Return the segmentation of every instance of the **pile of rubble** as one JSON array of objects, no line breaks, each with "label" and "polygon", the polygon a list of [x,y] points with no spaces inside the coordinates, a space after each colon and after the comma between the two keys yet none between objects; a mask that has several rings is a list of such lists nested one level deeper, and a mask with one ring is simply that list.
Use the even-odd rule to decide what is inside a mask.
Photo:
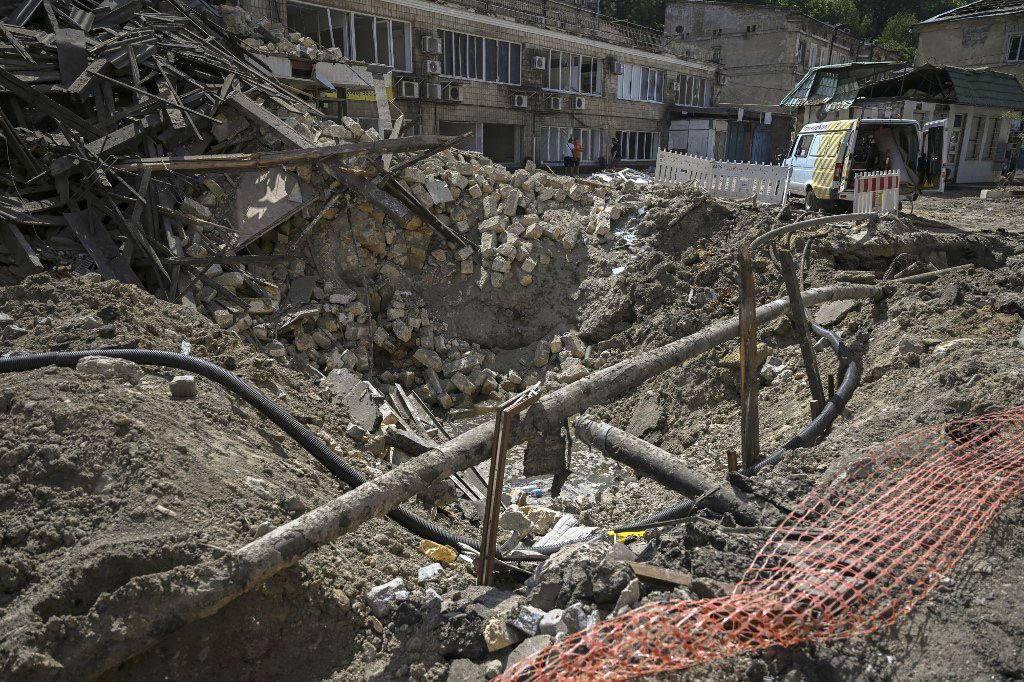
[{"label": "pile of rubble", "polygon": [[[307,38],[254,19],[238,7],[170,2],[145,12],[128,12],[126,3],[110,0],[97,7],[93,20],[58,29],[55,48],[38,14],[26,13],[4,31],[8,49],[25,63],[0,67],[0,79],[17,99],[18,122],[3,120],[7,148],[15,162],[0,204],[7,225],[0,250],[0,282],[47,270],[94,271],[196,309],[278,359],[322,375],[342,368],[417,390],[425,400],[442,408],[535,383],[557,357],[562,382],[586,374],[586,352],[576,336],[550,336],[540,342],[531,367],[499,371],[486,348],[455,338],[415,293],[417,280],[457,281],[491,291],[534,285],[539,275],[568,252],[607,240],[621,212],[618,190],[607,184],[553,175],[530,166],[513,172],[477,154],[450,149],[457,140],[425,137],[387,139],[347,117],[333,122],[270,76],[261,57],[270,53],[341,59]],[[47,63],[63,87],[51,90],[22,74]]]}]

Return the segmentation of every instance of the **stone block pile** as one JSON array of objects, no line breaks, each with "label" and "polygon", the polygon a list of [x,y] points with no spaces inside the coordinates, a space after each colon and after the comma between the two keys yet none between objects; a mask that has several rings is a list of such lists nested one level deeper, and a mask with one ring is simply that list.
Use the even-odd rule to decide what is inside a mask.
[{"label": "stone block pile", "polygon": [[[240,266],[212,266],[205,275],[213,281],[195,296],[219,326],[253,338],[272,357],[317,368],[323,374],[339,368],[366,375],[373,365],[375,377],[417,392],[425,402],[445,409],[524,388],[546,377],[565,385],[586,376],[594,365],[577,334],[553,335],[539,341],[531,364],[499,374],[491,351],[451,336],[413,292],[395,289],[425,276],[453,278],[481,288],[526,287],[562,253],[576,249],[588,235],[597,242],[608,238],[618,211],[613,188],[527,167],[513,172],[480,156],[450,149],[403,170],[398,181],[443,223],[464,235],[479,248],[446,242],[420,221],[400,228],[361,196],[352,195],[324,213],[316,235],[319,253],[336,262],[341,278],[327,278],[303,256],[290,255],[293,242],[323,205],[323,198],[284,221],[253,244],[252,251],[289,256],[281,261]],[[347,117],[339,124],[295,115],[287,123],[319,145],[374,139],[375,135]],[[211,179],[194,187],[194,194],[179,205],[179,212],[212,222],[229,199],[221,184]],[[200,257],[213,255],[201,223],[184,245],[189,256]],[[301,165],[285,169],[313,187],[324,184],[311,166]],[[360,280],[347,273],[360,273],[372,282],[364,292]],[[342,280],[356,281],[358,290]]]}]

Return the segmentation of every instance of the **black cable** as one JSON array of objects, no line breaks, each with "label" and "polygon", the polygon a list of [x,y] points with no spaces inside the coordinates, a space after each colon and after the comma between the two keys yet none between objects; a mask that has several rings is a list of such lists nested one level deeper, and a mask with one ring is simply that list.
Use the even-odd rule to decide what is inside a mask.
[{"label": "black cable", "polygon": [[[51,352],[0,358],[0,374],[33,370],[49,366],[74,367],[83,357],[98,356],[124,359],[142,365],[169,367],[195,373],[217,383],[240,397],[277,425],[330,471],[334,476],[354,489],[369,480],[339,456],[321,439],[251,385],[233,373],[205,360],[172,352],[141,349],[104,349],[100,350]],[[457,535],[400,507],[389,512],[389,517],[417,536],[457,548],[462,544],[479,551],[479,541]]]},{"label": "black cable", "polygon": [[[193,372],[222,386],[240,397],[277,425],[323,465],[337,478],[354,488],[367,482],[367,478],[338,455],[321,439],[251,385],[233,373],[205,360],[172,352],[141,349],[103,349],[83,351],[64,351],[0,357],[0,374],[33,370],[49,366],[75,367],[80,359],[90,356],[99,356],[124,359],[142,365],[167,367]],[[846,366],[844,378],[838,390],[811,424],[770,456],[742,472],[745,476],[752,476],[780,461],[786,452],[812,444],[832,425],[852,395],[860,379],[860,365],[836,335],[813,323],[811,328],[826,339]],[[399,506],[388,514],[390,518],[417,536],[458,549],[465,546],[480,552],[479,540],[456,534]],[[686,501],[637,521],[615,528],[613,532],[625,532],[680,519],[692,514],[700,498]],[[533,553],[549,555],[578,541],[530,548]]]}]

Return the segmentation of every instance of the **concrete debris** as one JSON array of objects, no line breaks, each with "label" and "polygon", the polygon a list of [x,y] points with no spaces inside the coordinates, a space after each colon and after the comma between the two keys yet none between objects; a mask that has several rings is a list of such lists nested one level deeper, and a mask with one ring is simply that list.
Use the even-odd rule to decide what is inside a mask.
[{"label": "concrete debris", "polygon": [[380,618],[386,617],[398,602],[408,599],[410,594],[402,578],[395,578],[387,583],[375,586],[366,593],[366,602],[372,614]]},{"label": "concrete debris", "polygon": [[634,576],[631,570],[625,563],[608,557],[606,549],[596,545],[578,544],[563,548],[542,564],[537,567],[531,581],[527,594],[530,604],[541,609],[566,608],[571,604],[580,600],[605,606],[612,607]]},{"label": "concrete debris", "polygon": [[546,615],[545,611],[529,605],[522,605],[511,625],[529,637],[538,634],[541,622]]},{"label": "concrete debris", "polygon": [[427,582],[439,576],[443,571],[443,567],[441,563],[433,563],[419,569],[417,580],[421,583]]},{"label": "concrete debris", "polygon": [[525,639],[524,633],[512,626],[512,620],[524,601],[523,597],[514,596],[509,598],[494,608],[489,619],[484,626],[483,635],[488,651],[493,652],[505,649]]},{"label": "concrete debris", "polygon": [[198,395],[197,383],[195,377],[190,375],[180,375],[174,377],[170,383],[170,392],[173,398],[184,399],[193,398]]},{"label": "concrete debris", "polygon": [[78,361],[75,369],[82,374],[118,380],[134,385],[138,383],[144,375],[143,367],[125,359],[100,356],[87,356]]},{"label": "concrete debris", "polygon": [[553,642],[553,637],[543,634],[530,637],[518,645],[509,655],[507,661],[507,666],[512,667],[520,661],[533,655],[539,652]]},{"label": "concrete debris", "polygon": [[545,613],[538,625],[538,629],[539,633],[555,637],[562,635],[568,634],[568,627],[563,619],[564,609],[553,609]]}]

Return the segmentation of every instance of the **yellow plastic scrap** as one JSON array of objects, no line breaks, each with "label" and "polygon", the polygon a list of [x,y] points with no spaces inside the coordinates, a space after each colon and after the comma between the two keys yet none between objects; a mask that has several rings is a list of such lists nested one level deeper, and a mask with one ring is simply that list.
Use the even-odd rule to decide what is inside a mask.
[{"label": "yellow plastic scrap", "polygon": [[425,539],[420,542],[419,551],[432,560],[447,564],[454,563],[458,558],[458,553],[452,548]]},{"label": "yellow plastic scrap", "polygon": [[621,532],[617,533],[615,531],[609,530],[607,534],[613,537],[616,542],[624,542],[628,538],[634,538],[641,539],[645,537],[646,531]]}]

